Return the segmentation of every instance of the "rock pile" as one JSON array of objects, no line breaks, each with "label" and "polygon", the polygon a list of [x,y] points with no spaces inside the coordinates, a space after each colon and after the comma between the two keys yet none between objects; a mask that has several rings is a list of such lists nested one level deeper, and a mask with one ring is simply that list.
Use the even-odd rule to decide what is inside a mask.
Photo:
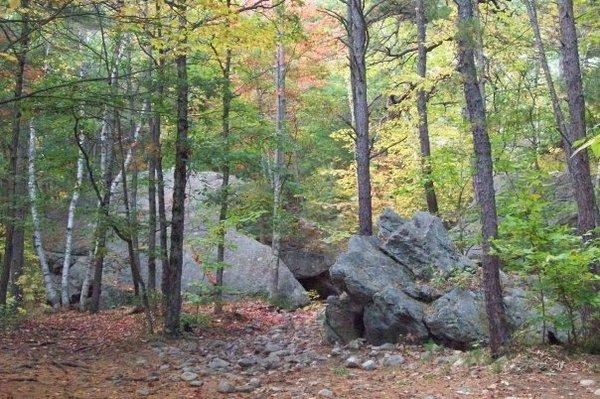
[{"label": "rock pile", "polygon": [[[379,234],[375,237],[354,236],[350,239],[347,252],[342,253],[330,270],[332,281],[340,287],[343,294],[327,298],[324,324],[327,339],[332,342],[347,342],[363,337],[372,344],[404,342],[419,343],[432,340],[460,350],[487,341],[487,323],[483,293],[468,287],[461,288],[443,283],[453,276],[462,275],[475,277],[477,266],[470,260],[460,254],[452,242],[440,219],[428,213],[419,212],[410,220],[402,218],[388,208],[379,218]],[[522,296],[508,289],[506,301],[510,318],[515,324],[521,321],[517,316],[523,311],[524,302]]]}]

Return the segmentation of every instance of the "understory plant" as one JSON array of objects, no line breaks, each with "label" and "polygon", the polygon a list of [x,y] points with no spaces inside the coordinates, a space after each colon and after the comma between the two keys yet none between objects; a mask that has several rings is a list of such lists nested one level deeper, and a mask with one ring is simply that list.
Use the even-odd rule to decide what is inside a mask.
[{"label": "understory plant", "polygon": [[499,238],[493,242],[494,250],[502,259],[507,269],[521,275],[530,285],[539,315],[537,322],[541,321],[544,343],[547,335],[548,324],[552,323],[556,328],[566,330],[570,343],[581,344],[582,338],[590,337],[591,327],[597,319],[600,308],[600,296],[596,288],[599,280],[599,275],[594,273],[592,265],[600,259],[600,249],[599,240],[590,238],[585,239],[578,235],[572,226],[552,222],[552,218],[556,213],[556,205],[544,200],[549,197],[544,194],[545,187],[540,179],[534,180],[530,179],[523,189],[512,192],[510,198],[505,198],[502,204],[503,217],[501,222]]}]

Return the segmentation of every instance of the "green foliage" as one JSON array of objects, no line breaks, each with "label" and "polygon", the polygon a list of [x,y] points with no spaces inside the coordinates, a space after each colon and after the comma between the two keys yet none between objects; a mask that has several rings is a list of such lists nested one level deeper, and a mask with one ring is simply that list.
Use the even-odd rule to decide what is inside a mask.
[{"label": "green foliage", "polygon": [[210,315],[201,313],[196,313],[192,314],[188,313],[182,313],[180,317],[180,321],[181,327],[183,331],[191,331],[197,329],[204,329],[210,327],[213,319]]},{"label": "green foliage", "polygon": [[[508,269],[521,275],[531,281],[531,287],[537,294],[542,321],[550,321],[559,326],[567,326],[572,340],[576,340],[582,327],[587,327],[581,325],[580,312],[586,309],[592,311],[592,317],[597,317],[597,313],[600,309],[600,295],[595,287],[600,277],[592,272],[591,265],[600,258],[600,246],[598,240],[583,241],[570,226],[552,223],[554,213],[552,204],[544,199],[544,186],[540,181],[534,182],[528,179],[524,183],[524,187],[505,200],[503,207],[505,214],[500,227],[500,238],[493,242],[495,253],[499,255]],[[555,303],[560,304],[566,310],[555,316],[549,314],[548,309]]]},{"label": "green foliage", "polygon": [[18,307],[16,302],[13,297],[8,297],[6,305],[0,305],[0,331],[12,329],[18,326],[19,323],[26,317],[27,313],[23,308]]}]

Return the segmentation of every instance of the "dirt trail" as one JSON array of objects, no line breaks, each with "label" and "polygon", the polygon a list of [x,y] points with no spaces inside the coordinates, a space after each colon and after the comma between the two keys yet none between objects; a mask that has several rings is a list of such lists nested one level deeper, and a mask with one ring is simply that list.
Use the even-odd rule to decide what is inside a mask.
[{"label": "dirt trail", "polygon": [[[555,348],[547,350],[527,349],[509,359],[489,365],[481,351],[462,353],[436,347],[390,347],[332,348],[322,344],[316,319],[317,309],[281,313],[258,302],[238,304],[222,318],[210,320],[209,326],[197,330],[176,342],[143,335],[143,316],[129,314],[129,309],[108,310],[94,316],[76,312],[42,315],[21,324],[19,328],[0,335],[0,398],[209,398],[372,398],[376,399],[399,398],[600,398],[599,358],[590,356],[570,356]],[[359,364],[368,359],[375,360],[376,370],[364,371]],[[348,355],[359,359],[358,368],[345,367]],[[397,366],[383,365],[388,357],[403,360]]]}]

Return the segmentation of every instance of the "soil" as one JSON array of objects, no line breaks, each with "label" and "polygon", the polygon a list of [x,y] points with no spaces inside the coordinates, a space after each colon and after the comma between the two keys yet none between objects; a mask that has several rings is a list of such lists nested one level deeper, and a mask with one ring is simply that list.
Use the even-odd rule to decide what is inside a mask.
[{"label": "soil", "polygon": [[[185,334],[181,340],[165,340],[159,333],[149,337],[145,332],[143,314],[132,314],[131,308],[108,310],[95,315],[73,311],[35,315],[15,328],[0,334],[0,398],[201,398],[208,399],[231,398],[419,398],[600,398],[599,356],[569,354],[560,347],[534,348],[519,348],[510,356],[491,363],[483,350],[462,353],[433,345],[417,346],[396,345],[385,350],[367,345],[333,349],[323,343],[317,319],[319,305],[293,312],[277,310],[258,301],[230,304],[221,316],[205,317],[206,325]],[[284,363],[269,370],[243,370],[235,364],[225,372],[213,371],[199,366],[195,386],[179,378],[185,365],[205,365],[217,348],[258,345],[265,337],[281,343],[291,342],[311,357],[305,365]],[[225,380],[239,387],[251,378],[258,378],[261,386],[251,388],[249,392],[218,393],[218,385]],[[374,359],[378,367],[372,371],[345,367],[347,355],[353,355],[363,360]],[[397,366],[384,366],[381,361],[383,353],[403,355],[405,361]],[[210,314],[209,307],[199,310]]]}]

